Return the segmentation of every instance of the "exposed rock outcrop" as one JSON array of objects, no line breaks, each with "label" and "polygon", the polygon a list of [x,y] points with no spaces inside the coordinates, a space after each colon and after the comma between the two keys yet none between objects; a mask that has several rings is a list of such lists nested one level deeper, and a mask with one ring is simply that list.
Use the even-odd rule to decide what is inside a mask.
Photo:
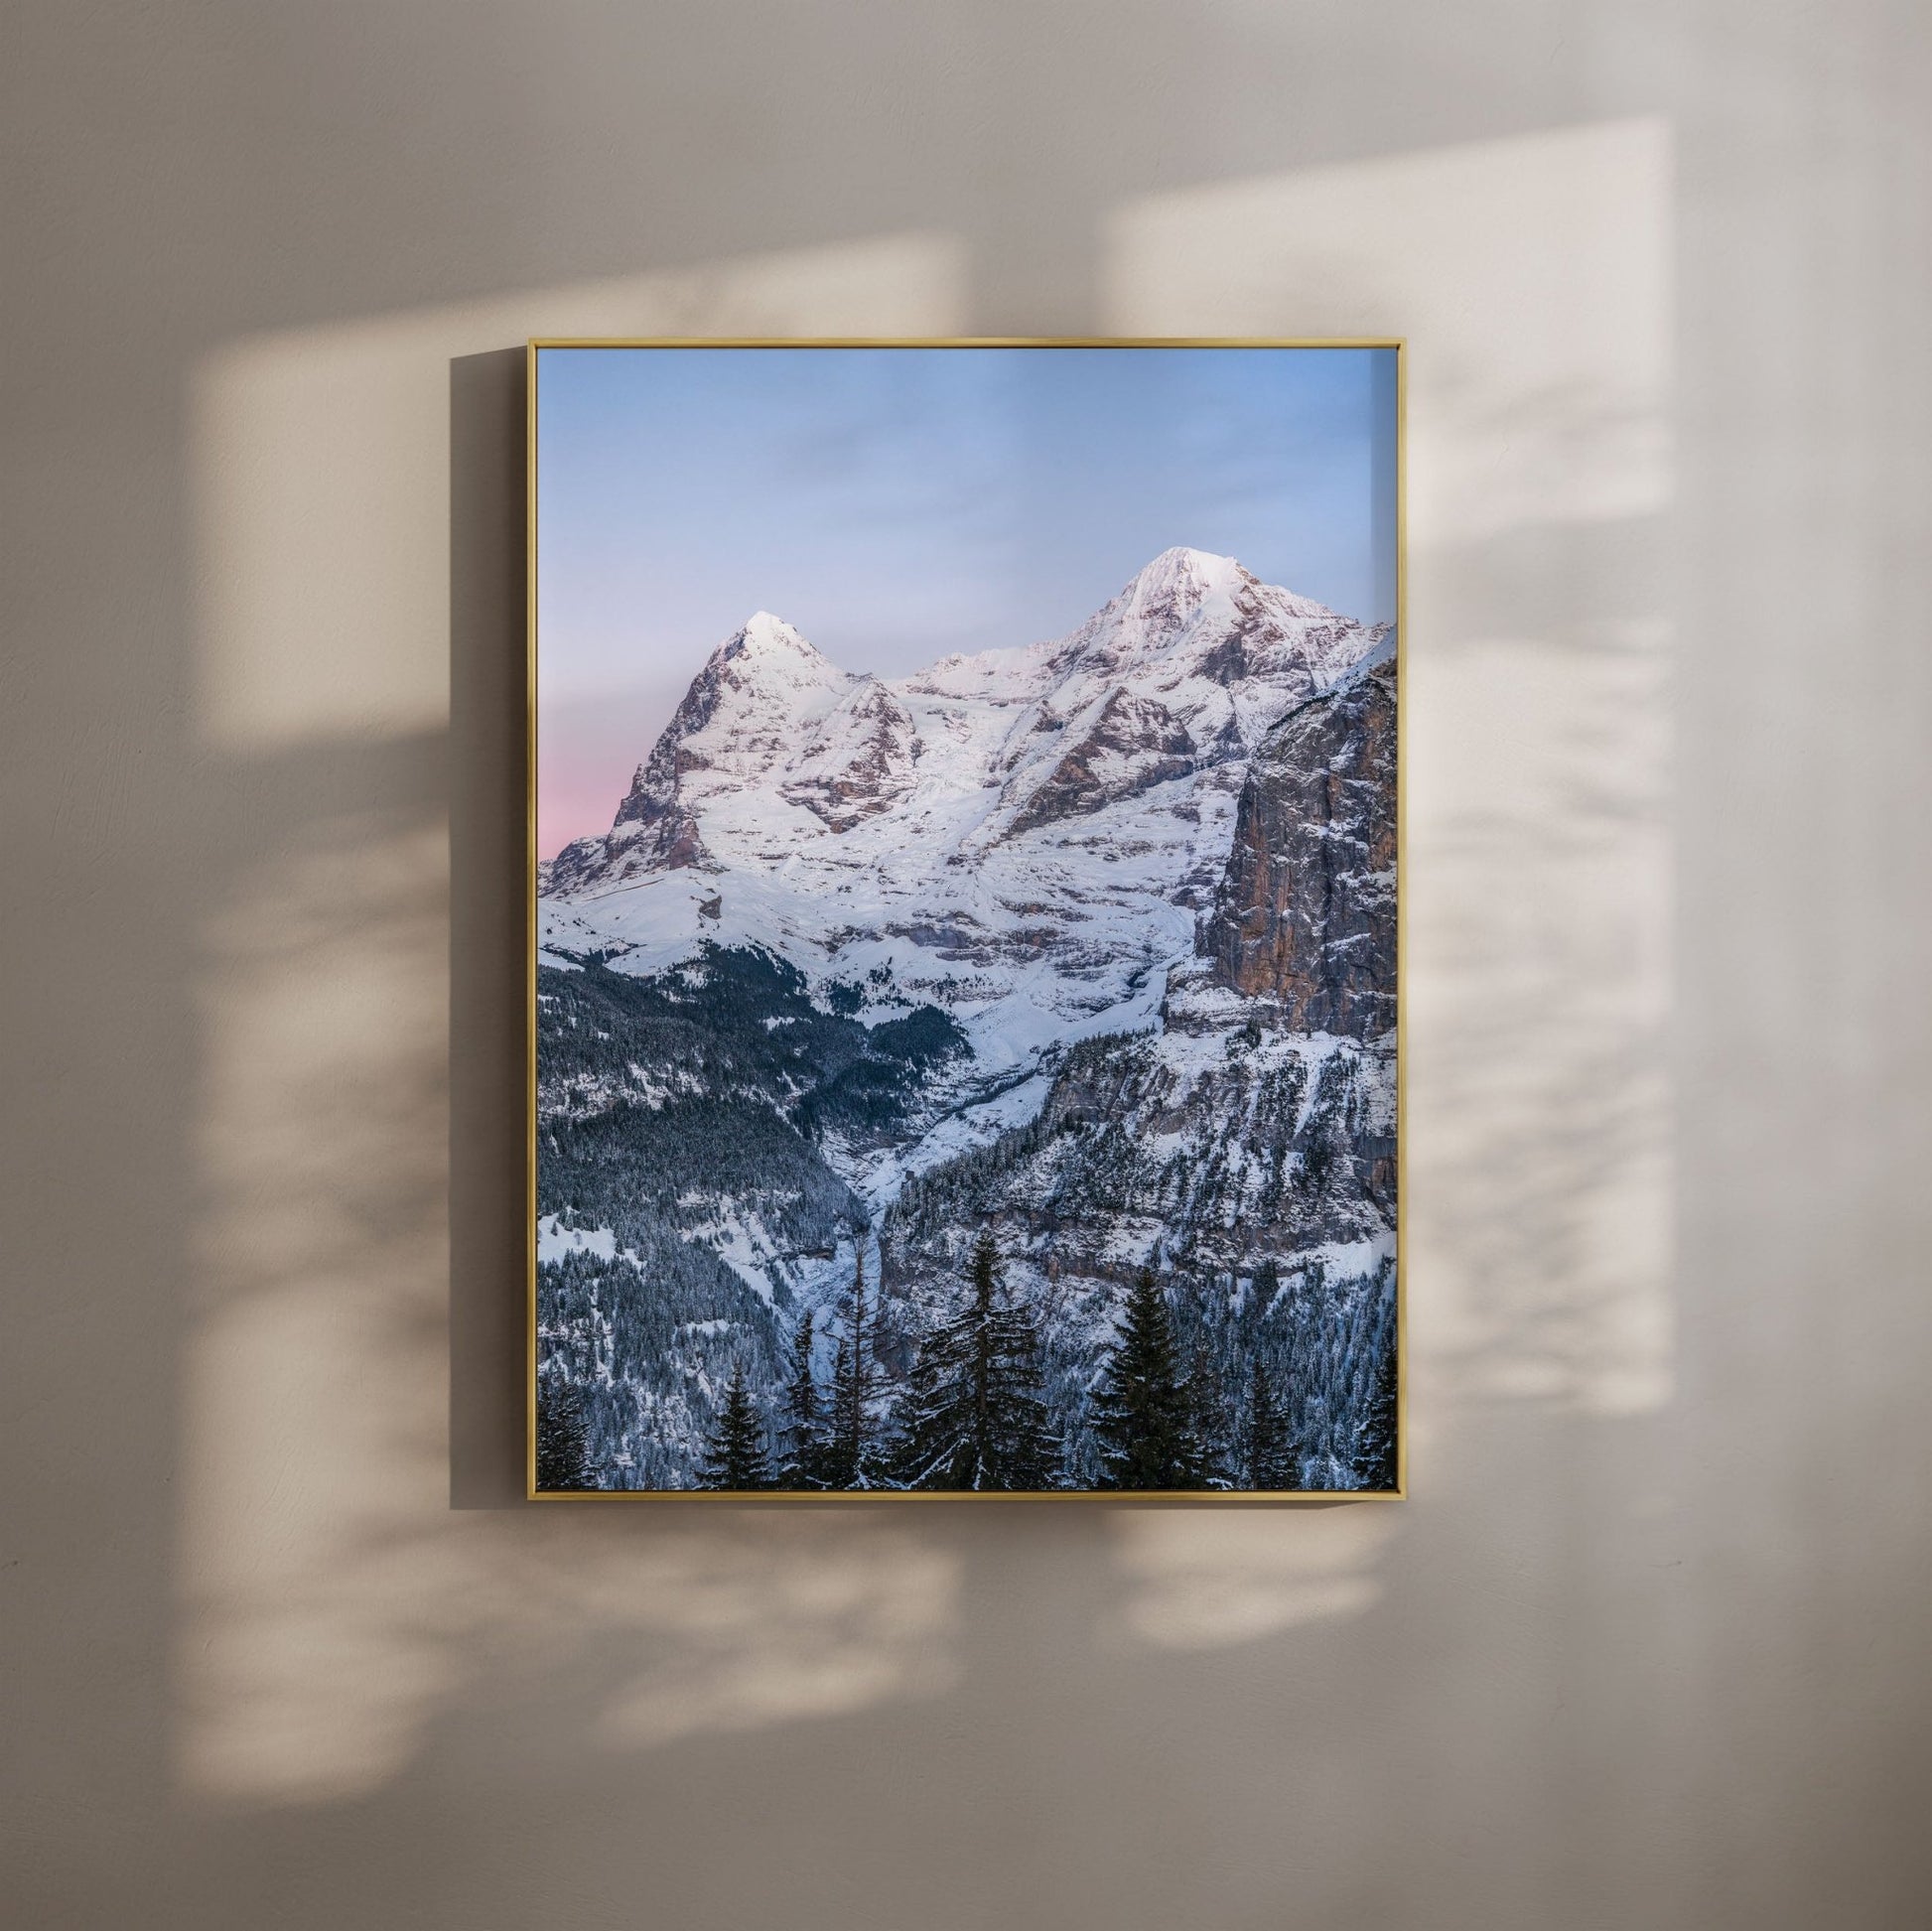
[{"label": "exposed rock outcrop", "polygon": [[1063,756],[1007,828],[1010,837],[1043,825],[1093,811],[1191,771],[1197,748],[1183,721],[1154,699],[1117,689],[1108,697],[1093,724]]},{"label": "exposed rock outcrop", "polygon": [[1200,948],[1232,991],[1276,1002],[1290,1028],[1369,1039],[1395,1026],[1396,700],[1393,663],[1384,662],[1340,688],[1298,707],[1272,729],[1254,758],[1239,801],[1226,877],[1200,937]]},{"label": "exposed rock outcrop", "polygon": [[807,808],[831,831],[840,834],[897,805],[910,786],[921,747],[913,717],[885,684],[867,677],[854,694],[812,729],[793,776],[778,789],[786,802]]}]

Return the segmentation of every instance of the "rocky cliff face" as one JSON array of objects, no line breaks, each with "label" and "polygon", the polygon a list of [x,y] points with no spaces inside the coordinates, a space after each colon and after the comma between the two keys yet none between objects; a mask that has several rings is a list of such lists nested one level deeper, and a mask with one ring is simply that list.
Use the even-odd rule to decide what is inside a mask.
[{"label": "rocky cliff face", "polygon": [[703,864],[708,858],[696,817],[681,804],[678,780],[685,765],[681,745],[666,735],[638,770],[608,834],[580,839],[565,847],[540,873],[539,887],[545,897],[622,884]]},{"label": "rocky cliff face", "polygon": [[1396,701],[1391,661],[1293,711],[1270,731],[1251,763],[1238,806],[1227,872],[1199,944],[1225,984],[1246,997],[1269,1000],[1292,1029],[1374,1039],[1392,1030],[1395,1020]]},{"label": "rocky cliff face", "polygon": [[1286,716],[1265,738],[1241,793],[1234,838],[1192,960],[1170,971],[1156,1031],[1077,1045],[1061,1059],[1038,1115],[994,1143],[909,1183],[886,1221],[887,1278],[912,1286],[944,1265],[956,1226],[993,1223],[1009,1251],[1056,1282],[1121,1283],[1153,1253],[1190,1271],[1241,1277],[1267,1261],[1292,1270],[1315,1254],[1368,1276],[1392,1251],[1396,1206],[1394,1020],[1395,687],[1393,661],[1379,664]]}]

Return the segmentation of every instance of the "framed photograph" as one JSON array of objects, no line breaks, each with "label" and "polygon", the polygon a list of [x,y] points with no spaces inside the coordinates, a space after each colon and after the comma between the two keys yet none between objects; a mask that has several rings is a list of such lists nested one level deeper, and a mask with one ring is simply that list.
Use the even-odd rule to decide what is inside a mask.
[{"label": "framed photograph", "polygon": [[1398,1496],[1404,1492],[1400,960],[1403,351],[1397,342],[534,342],[530,346],[530,1495],[540,1499],[746,1495],[789,1499]]}]

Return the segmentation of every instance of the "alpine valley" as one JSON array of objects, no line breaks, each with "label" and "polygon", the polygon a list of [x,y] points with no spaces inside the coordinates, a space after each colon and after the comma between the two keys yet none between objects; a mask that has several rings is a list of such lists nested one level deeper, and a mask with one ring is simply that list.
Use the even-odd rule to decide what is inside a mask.
[{"label": "alpine valley", "polygon": [[[893,682],[842,671],[781,619],[760,611],[710,654],[603,834],[570,844],[538,871],[539,1441],[564,1459],[555,1486],[1161,1486],[1380,1489],[1395,1485],[1396,701],[1394,636],[1261,581],[1228,557],[1168,550],[1069,636],[944,660]],[[945,1373],[980,1360],[979,1413],[1005,1347],[1027,1447],[934,1460]],[[1157,1392],[1186,1456],[1135,1480],[1123,1417],[1131,1366]]]}]

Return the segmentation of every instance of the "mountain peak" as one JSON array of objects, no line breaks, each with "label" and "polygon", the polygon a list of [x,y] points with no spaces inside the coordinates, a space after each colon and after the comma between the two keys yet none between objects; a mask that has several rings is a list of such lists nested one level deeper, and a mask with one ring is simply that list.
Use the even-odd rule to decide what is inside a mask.
[{"label": "mountain peak", "polygon": [[792,625],[769,611],[761,609],[753,613],[742,626],[719,646],[715,655],[721,661],[747,656],[789,653],[811,660],[823,661],[822,654]]},{"label": "mountain peak", "polygon": [[1244,593],[1260,588],[1255,578],[1233,558],[1184,546],[1173,546],[1153,557],[1115,596],[1068,639],[1078,657],[1086,661],[1096,649],[1113,663],[1164,652],[1216,617],[1232,622]]},{"label": "mountain peak", "polygon": [[1229,556],[1183,545],[1166,548],[1144,568],[1143,574],[1186,569],[1196,574],[1220,574],[1241,569],[1237,560]]},{"label": "mountain peak", "polygon": [[1125,589],[1124,596],[1195,588],[1202,590],[1234,586],[1250,575],[1234,558],[1185,546],[1170,546],[1141,569]]}]

